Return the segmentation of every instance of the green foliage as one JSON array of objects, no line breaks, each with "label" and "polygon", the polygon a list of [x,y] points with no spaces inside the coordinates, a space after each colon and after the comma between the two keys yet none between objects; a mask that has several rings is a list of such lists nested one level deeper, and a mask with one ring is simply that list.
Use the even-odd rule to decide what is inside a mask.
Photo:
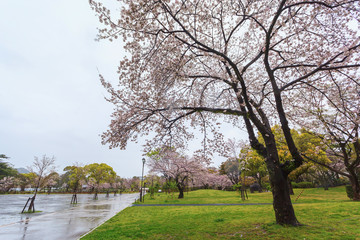
[{"label": "green foliage", "polygon": [[155,158],[159,156],[161,151],[161,148],[157,148],[157,149],[151,151],[146,154],[146,156],[150,158],[154,158],[155,156]]},{"label": "green foliage", "polygon": [[8,176],[16,176],[18,174],[17,170],[12,167],[8,162],[4,162],[4,160],[10,158],[3,154],[0,154],[0,179],[1,179]]},{"label": "green foliage", "polygon": [[151,199],[155,199],[155,195],[158,191],[160,188],[160,186],[157,182],[155,185],[150,185],[149,187],[149,191],[150,197]]},{"label": "green foliage", "polygon": [[263,188],[267,190],[267,191],[271,191],[272,190],[271,187],[270,183],[264,183],[263,186]]},{"label": "green foliage", "polygon": [[247,155],[244,164],[244,172],[249,176],[259,176],[263,177],[267,175],[267,170],[265,162],[263,157],[258,154],[255,150],[250,150]]},{"label": "green foliage", "polygon": [[100,163],[94,163],[85,166],[86,176],[87,174],[88,179],[92,179],[96,184],[109,183],[114,182],[116,178],[116,174],[112,167],[104,163],[98,164]]},{"label": "green foliage", "polygon": [[169,180],[167,181],[163,184],[162,189],[165,193],[170,194],[171,194],[171,197],[174,198],[174,193],[179,191],[178,190],[178,189],[175,181],[173,180]]},{"label": "green foliage", "polygon": [[315,187],[313,183],[311,182],[301,182],[297,183],[293,182],[291,183],[293,188],[313,188]]},{"label": "green foliage", "polygon": [[86,175],[85,168],[80,166],[68,166],[64,168],[64,171],[66,171],[67,181],[68,186],[69,186],[75,193],[80,186],[81,188],[81,184],[83,180],[84,182]]},{"label": "green foliage", "polygon": [[242,186],[241,187],[241,183],[237,183],[239,184],[235,184],[232,186],[233,190],[239,191],[240,190]]},{"label": "green foliage", "polygon": [[345,188],[346,186],[346,190],[347,196],[350,197],[348,198],[352,200],[354,197],[354,195],[353,190],[351,185],[346,185]]},{"label": "green foliage", "polygon": [[239,180],[239,159],[229,159],[224,162],[222,162],[219,168],[219,174],[222,175],[227,175],[228,177],[232,183],[233,184],[237,184]]},{"label": "green foliage", "polygon": [[17,180],[20,187],[21,191],[25,191],[23,190],[28,186],[35,186],[35,181],[37,177],[37,175],[35,173],[31,172],[29,173],[25,173],[19,174]]},{"label": "green foliage", "polygon": [[150,198],[153,199],[155,199],[155,196],[159,189],[161,189],[161,178],[158,176],[154,175],[150,175],[146,177],[145,181],[144,181],[146,185],[149,189]]},{"label": "green foliage", "polygon": [[[315,135],[305,129],[301,129],[297,131],[292,128],[291,133],[295,143],[300,153],[305,155],[310,158],[318,162],[323,163],[330,163],[330,161],[326,154],[326,150],[327,148],[323,138]],[[304,162],[300,167],[296,168],[295,167],[292,156],[288,148],[285,137],[280,126],[276,124],[272,129],[275,139],[278,152],[279,158],[282,163],[288,162],[287,166],[289,173],[290,171],[289,178],[292,180],[296,180],[302,175],[311,172],[317,174],[317,171],[322,171],[326,168],[316,165],[312,162]],[[264,158],[254,150],[249,149],[248,158],[253,162],[251,167],[250,163],[248,169],[250,175],[257,171],[256,169],[260,167],[259,172],[263,172],[261,163],[262,162],[265,169]],[[264,141],[261,135],[259,134],[258,141],[264,144]]]}]

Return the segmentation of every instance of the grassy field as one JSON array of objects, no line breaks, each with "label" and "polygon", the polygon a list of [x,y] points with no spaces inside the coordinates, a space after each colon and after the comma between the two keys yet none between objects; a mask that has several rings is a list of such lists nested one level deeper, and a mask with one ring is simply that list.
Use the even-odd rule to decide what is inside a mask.
[{"label": "grassy field", "polygon": [[[351,202],[346,196],[344,186],[325,191],[321,189],[305,189],[294,205],[297,217],[304,226],[298,227],[280,226],[275,224],[274,212],[271,205],[227,206],[190,206],[148,207],[130,207],[116,215],[91,233],[82,238],[83,240],[96,239],[360,239],[360,202]],[[161,203],[172,204],[231,203],[271,203],[272,199],[271,193],[260,193],[248,194],[249,199],[243,202],[238,193],[209,190],[199,190],[184,194],[186,198],[179,200],[164,193],[158,194],[152,199],[147,195],[145,199],[145,203],[157,204]],[[300,193],[302,189],[296,189],[293,202]]]}]

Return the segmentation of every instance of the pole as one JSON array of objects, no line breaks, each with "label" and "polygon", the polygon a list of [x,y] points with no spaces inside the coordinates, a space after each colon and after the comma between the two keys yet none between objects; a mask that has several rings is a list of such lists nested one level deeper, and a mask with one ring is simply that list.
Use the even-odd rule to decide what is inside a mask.
[{"label": "pole", "polygon": [[141,185],[140,198],[140,202],[143,202],[143,180],[144,170],[145,158],[143,158],[142,161],[143,165],[142,166],[142,172]]}]

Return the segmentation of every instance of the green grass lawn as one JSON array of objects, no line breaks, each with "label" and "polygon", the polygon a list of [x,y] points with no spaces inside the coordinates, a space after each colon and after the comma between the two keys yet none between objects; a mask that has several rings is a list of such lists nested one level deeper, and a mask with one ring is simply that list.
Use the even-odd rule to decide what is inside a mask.
[{"label": "green grass lawn", "polygon": [[[82,239],[86,240],[91,239],[360,239],[360,202],[351,202],[346,196],[344,186],[325,191],[321,189],[305,189],[294,206],[297,217],[304,226],[298,227],[280,226],[276,224],[272,205],[224,206],[183,206],[149,207],[130,207],[121,212]],[[155,196],[153,200],[147,195],[144,203],[188,204],[205,203],[243,203],[238,193],[212,190],[199,190],[184,194],[185,198],[180,200],[163,193]],[[271,193],[255,193],[249,194],[249,199],[244,203],[270,203],[272,199]],[[293,198],[293,202],[302,190],[296,189]]]}]

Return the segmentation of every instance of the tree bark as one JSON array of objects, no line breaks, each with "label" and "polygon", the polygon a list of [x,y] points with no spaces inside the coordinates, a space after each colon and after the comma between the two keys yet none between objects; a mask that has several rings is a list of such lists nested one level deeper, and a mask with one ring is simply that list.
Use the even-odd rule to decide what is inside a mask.
[{"label": "tree bark", "polygon": [[287,179],[288,184],[289,188],[289,191],[290,195],[294,195],[293,187],[292,186],[291,181],[288,177]]},{"label": "tree bark", "polygon": [[35,212],[35,209],[34,204],[36,195],[35,195],[31,198],[30,203],[28,208],[28,212]]},{"label": "tree bark", "polygon": [[272,190],[273,200],[273,205],[277,224],[284,225],[288,225],[297,226],[301,225],[298,221],[295,215],[290,196],[289,186],[288,182],[287,171],[282,170],[280,164],[277,151],[275,140],[273,136],[266,136],[265,141],[266,142],[267,154],[266,164],[269,171],[269,176]]},{"label": "tree bark", "polygon": [[353,192],[353,200],[356,201],[360,201],[360,185],[359,180],[356,175],[355,172],[349,172],[350,176],[351,177],[349,177]]},{"label": "tree bark", "polygon": [[288,178],[279,173],[277,176],[272,176],[271,184],[272,186],[273,202],[273,206],[275,211],[275,215],[277,224],[284,225],[288,225],[299,226],[300,224],[297,219],[293,208],[290,196],[288,184],[287,179]]},{"label": "tree bark", "polygon": [[177,185],[179,192],[179,196],[178,197],[179,199],[184,198],[184,188],[185,187],[181,186],[182,185],[178,183]]},{"label": "tree bark", "polygon": [[263,189],[262,182],[262,178],[260,174],[259,175],[259,181],[258,182],[261,188],[261,191]]}]

